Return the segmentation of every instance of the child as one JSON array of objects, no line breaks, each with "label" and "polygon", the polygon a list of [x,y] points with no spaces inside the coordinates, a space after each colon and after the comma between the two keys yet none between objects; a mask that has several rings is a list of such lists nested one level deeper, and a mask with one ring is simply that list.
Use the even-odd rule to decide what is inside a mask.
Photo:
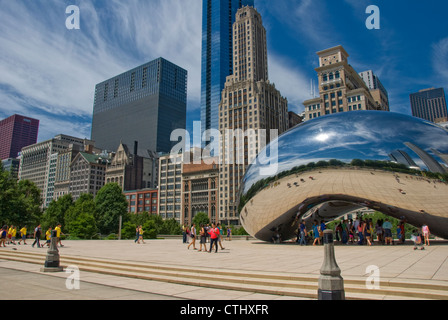
[{"label": "child", "polygon": [[423,250],[425,249],[422,242],[422,237],[421,233],[417,230],[414,230],[413,234],[412,234],[411,238],[414,242],[414,250],[417,250],[418,246],[420,246],[420,249]]}]

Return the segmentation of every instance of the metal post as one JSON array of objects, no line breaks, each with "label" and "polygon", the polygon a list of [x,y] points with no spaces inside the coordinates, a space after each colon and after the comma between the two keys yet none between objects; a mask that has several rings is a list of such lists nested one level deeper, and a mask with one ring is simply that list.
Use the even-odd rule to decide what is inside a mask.
[{"label": "metal post", "polygon": [[56,230],[52,230],[50,246],[47,252],[46,259],[45,263],[43,268],[41,268],[41,272],[62,272],[64,268],[60,266],[60,259],[59,252],[57,246],[57,239],[56,234],[57,236]]},{"label": "metal post", "polygon": [[121,236],[122,222],[122,217],[120,214],[119,219],[119,227],[118,240],[121,240]]},{"label": "metal post", "polygon": [[321,275],[318,282],[318,300],[345,300],[345,294],[343,280],[341,276],[341,271],[339,267],[336,262],[334,251],[333,235],[333,231],[328,229],[324,231],[323,241],[324,239],[324,261],[320,271]]}]

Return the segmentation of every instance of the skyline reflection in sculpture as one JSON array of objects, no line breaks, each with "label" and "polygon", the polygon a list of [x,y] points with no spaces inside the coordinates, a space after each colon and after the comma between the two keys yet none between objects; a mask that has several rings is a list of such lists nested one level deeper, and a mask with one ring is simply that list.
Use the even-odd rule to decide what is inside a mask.
[{"label": "skyline reflection in sculpture", "polygon": [[[400,218],[405,214],[408,221],[418,226],[425,220],[415,214],[423,212],[443,224],[433,228],[440,236],[448,238],[448,229],[438,231],[447,224],[448,214],[438,206],[444,207],[448,202],[448,186],[442,181],[448,172],[448,131],[432,123],[409,116],[395,113],[372,111],[356,111],[321,117],[301,124],[280,136],[276,142],[278,146],[278,172],[269,176],[261,176],[258,163],[265,163],[262,152],[248,169],[240,187],[239,207],[241,223],[250,234],[262,240],[270,240],[273,230],[282,230],[284,238],[292,237],[297,226],[297,217],[301,218],[311,210],[319,211],[319,219],[335,218],[330,209],[332,205],[340,215],[358,208],[369,206],[364,202],[373,203],[384,211],[395,212],[382,212]],[[420,184],[424,179],[436,192],[432,192]],[[403,192],[396,192],[405,189],[415,197],[410,201]],[[268,199],[276,205],[269,205]],[[254,210],[260,204],[260,210]],[[314,220],[316,215],[308,217]]]}]

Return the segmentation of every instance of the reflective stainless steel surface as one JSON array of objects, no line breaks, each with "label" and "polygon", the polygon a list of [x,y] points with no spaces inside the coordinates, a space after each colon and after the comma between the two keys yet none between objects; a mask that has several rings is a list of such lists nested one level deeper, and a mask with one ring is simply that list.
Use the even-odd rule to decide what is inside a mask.
[{"label": "reflective stainless steel surface", "polygon": [[360,208],[372,208],[399,219],[405,217],[408,223],[418,227],[427,223],[432,234],[448,239],[448,185],[446,181],[448,170],[448,131],[426,121],[402,114],[376,111],[356,111],[321,117],[301,124],[280,136],[278,140],[278,171],[269,176],[261,175],[263,164],[268,163],[264,152],[249,166],[240,188],[239,210],[241,223],[251,235],[261,240],[270,241],[273,235],[279,232],[284,240],[294,237],[300,218],[309,222],[315,219],[328,221]]}]

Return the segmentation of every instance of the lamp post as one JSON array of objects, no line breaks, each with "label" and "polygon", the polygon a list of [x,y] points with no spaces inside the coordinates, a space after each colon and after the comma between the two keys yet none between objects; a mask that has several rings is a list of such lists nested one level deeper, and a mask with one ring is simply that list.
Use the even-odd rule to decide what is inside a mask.
[{"label": "lamp post", "polygon": [[41,272],[62,272],[64,268],[60,266],[60,259],[59,252],[57,246],[57,234],[56,230],[52,230],[50,246],[47,252],[45,263],[43,268],[41,268]]},{"label": "lamp post", "polygon": [[341,276],[341,271],[335,260],[334,248],[333,235],[333,231],[328,229],[324,231],[323,239],[324,241],[324,261],[320,271],[321,275],[318,282],[318,300],[345,300],[345,294],[343,280]]}]

